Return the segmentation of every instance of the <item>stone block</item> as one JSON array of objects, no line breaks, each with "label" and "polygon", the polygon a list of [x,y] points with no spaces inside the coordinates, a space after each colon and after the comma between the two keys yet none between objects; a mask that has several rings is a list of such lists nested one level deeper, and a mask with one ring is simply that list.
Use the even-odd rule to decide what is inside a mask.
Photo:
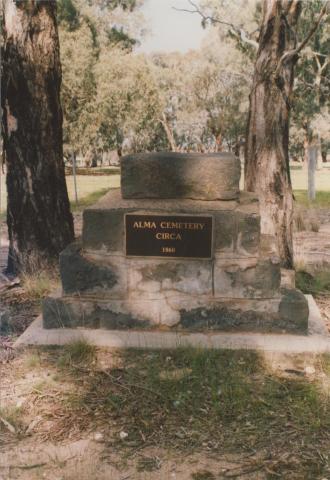
[{"label": "stone block", "polygon": [[197,260],[185,262],[165,259],[132,259],[129,263],[129,272],[128,287],[130,292],[137,291],[143,294],[147,292],[152,293],[162,292],[163,294],[167,291],[186,293],[192,295],[199,295],[212,294],[212,262],[207,260]]},{"label": "stone block", "polygon": [[293,289],[282,289],[282,298],[279,307],[279,312],[280,316],[289,328],[295,328],[295,332],[296,331],[307,334],[308,328],[308,323],[309,311],[308,302],[306,298],[299,290]]},{"label": "stone block", "polygon": [[190,331],[198,331],[200,332],[209,330],[218,331],[234,331],[257,332],[277,332],[283,330],[283,326],[278,323],[278,316],[274,313],[266,312],[259,312],[252,310],[242,310],[238,308],[232,308],[224,303],[209,308],[200,308],[189,310],[180,310],[181,317],[179,326],[184,329]]},{"label": "stone block", "polygon": [[79,243],[73,243],[66,248],[60,255],[60,271],[62,284],[64,293],[67,294],[90,291],[101,289],[111,290],[117,285],[118,279],[114,269],[100,265],[94,262],[90,261],[82,255],[81,246]]},{"label": "stone block", "polygon": [[[124,252],[125,224],[125,213],[168,215],[178,215],[182,214],[197,215],[217,215],[224,211],[234,211],[237,206],[237,202],[225,201],[211,201],[207,202],[203,201],[186,199],[181,200],[179,204],[175,199],[159,200],[155,199],[151,203],[150,200],[122,199],[119,190],[114,189],[100,201],[96,205],[85,210],[83,216],[83,224],[82,243],[84,250],[116,252]],[[225,221],[229,216],[228,214]]]},{"label": "stone block", "polygon": [[220,153],[208,154],[161,152],[157,153],[136,154],[126,156],[121,159],[121,189],[123,198],[185,198],[207,200],[224,200],[237,199],[239,192],[240,168],[240,160],[230,153]]},{"label": "stone block", "polygon": [[255,279],[252,284],[253,288],[262,292],[262,296],[268,297],[275,296],[279,290],[281,282],[281,271],[279,262],[268,259],[269,260],[259,260],[256,268],[255,275]]},{"label": "stone block", "polygon": [[75,328],[79,327],[92,328],[98,328],[100,327],[98,319],[92,314],[93,310],[91,304],[78,298],[69,299],[64,297],[54,296],[50,297],[46,297],[42,302],[43,325],[45,329],[58,328]]},{"label": "stone block", "polygon": [[256,214],[252,213],[248,214],[249,213],[236,212],[237,232],[237,238],[236,249],[237,253],[242,254],[252,254],[256,255],[259,249],[260,235],[260,216]]},{"label": "stone block", "polygon": [[290,289],[294,289],[295,287],[295,274],[296,274],[295,270],[291,269],[289,269],[281,268],[281,287]]},{"label": "stone block", "polygon": [[83,228],[82,239],[84,248],[96,250],[122,251],[124,239],[124,212],[120,209],[103,209],[91,208],[84,210],[83,216]]},{"label": "stone block", "polygon": [[272,263],[270,260],[261,261],[257,261],[257,259],[240,257],[242,258],[232,258],[229,260],[217,259],[215,263],[214,272],[214,290],[216,298],[231,298],[235,299],[240,298],[272,298],[278,294],[280,285],[281,278],[280,265]]},{"label": "stone block", "polygon": [[10,324],[10,314],[8,310],[0,310],[0,335],[6,335],[12,331],[12,328]]},{"label": "stone block", "polygon": [[236,247],[237,239],[236,213],[231,211],[220,211],[214,214],[214,250],[217,251],[218,250],[222,252],[234,252]]},{"label": "stone block", "polygon": [[215,250],[224,253],[235,253],[239,256],[255,256],[259,254],[260,231],[260,215],[254,212],[243,212],[239,210],[229,211],[219,211],[214,214],[214,246]]},{"label": "stone block", "polygon": [[[233,306],[229,303],[219,302],[212,306],[195,308],[188,310],[180,310],[180,321],[176,328],[191,331],[205,332],[206,330],[217,331],[273,333],[290,333],[307,334],[307,325],[305,319],[306,312],[299,311],[303,314],[304,321],[300,319],[286,316],[281,314],[287,307],[282,306],[281,311],[274,311],[270,308],[267,310],[257,310],[253,305],[247,306],[243,309],[236,305]],[[283,299],[284,304],[288,304],[287,299]]]},{"label": "stone block", "polygon": [[46,329],[67,327],[65,328],[92,328],[113,329],[115,330],[150,327],[150,323],[142,319],[137,319],[131,314],[120,311],[116,311],[116,302],[114,302],[114,309],[108,304],[101,301],[92,301],[78,297],[64,298],[48,297],[43,302],[42,308],[43,310],[43,325]]}]

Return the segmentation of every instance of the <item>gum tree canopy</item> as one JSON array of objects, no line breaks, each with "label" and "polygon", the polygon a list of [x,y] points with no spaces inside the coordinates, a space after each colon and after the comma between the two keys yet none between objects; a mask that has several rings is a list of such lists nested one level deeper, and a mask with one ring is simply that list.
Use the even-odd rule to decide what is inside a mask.
[{"label": "gum tree canopy", "polygon": [[70,209],[64,173],[62,138],[62,113],[60,101],[61,67],[60,62],[55,0],[4,0],[4,33],[2,94],[4,147],[7,170],[7,184],[8,198],[7,219],[10,243],[8,271],[29,270],[39,265],[41,261],[55,259],[63,248],[74,239],[73,221]]}]

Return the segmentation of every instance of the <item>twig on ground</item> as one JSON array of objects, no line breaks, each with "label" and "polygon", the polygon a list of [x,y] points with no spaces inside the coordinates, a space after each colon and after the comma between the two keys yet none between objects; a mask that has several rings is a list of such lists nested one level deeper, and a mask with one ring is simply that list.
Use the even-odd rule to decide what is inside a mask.
[{"label": "twig on ground", "polygon": [[2,417],[0,415],[0,420],[9,431],[14,434],[16,433],[16,431],[15,427]]},{"label": "twig on ground", "polygon": [[39,464],[25,465],[0,465],[0,468],[19,469],[28,470],[45,466],[48,463],[37,463]]},{"label": "twig on ground", "polygon": [[237,472],[233,472],[233,470],[237,470],[237,468],[223,474],[221,475],[225,478],[241,478],[241,477],[257,471],[262,469],[263,467],[263,465],[259,465],[252,467],[245,470],[241,470]]}]

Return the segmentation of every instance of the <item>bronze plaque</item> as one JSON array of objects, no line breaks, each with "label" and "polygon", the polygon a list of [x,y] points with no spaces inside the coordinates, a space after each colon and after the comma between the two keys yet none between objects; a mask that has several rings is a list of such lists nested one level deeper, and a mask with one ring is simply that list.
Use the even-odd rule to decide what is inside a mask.
[{"label": "bronze plaque", "polygon": [[212,238],[213,220],[212,216],[167,215],[146,215],[126,214],[125,219],[126,241],[126,256],[156,257],[191,258],[210,259],[212,256]]}]

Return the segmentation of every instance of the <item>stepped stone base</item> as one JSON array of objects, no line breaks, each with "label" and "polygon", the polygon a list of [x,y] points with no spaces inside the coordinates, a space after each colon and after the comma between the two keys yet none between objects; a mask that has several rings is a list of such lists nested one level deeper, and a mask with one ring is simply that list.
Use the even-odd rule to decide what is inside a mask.
[{"label": "stepped stone base", "polygon": [[46,298],[43,303],[43,328],[78,327],[97,329],[123,330],[157,330],[197,332],[216,331],[225,331],[295,333],[307,334],[308,322],[308,306],[304,296],[300,292],[288,290],[282,292],[280,298],[251,300],[231,300],[202,297],[196,298],[192,301],[191,296],[182,294],[173,296],[144,299],[133,298],[124,300],[116,299],[109,300],[95,296],[64,296],[60,295]]},{"label": "stepped stone base", "polygon": [[[60,269],[63,291],[60,295],[49,297],[43,301],[43,319],[45,328],[72,327],[142,330],[219,331],[290,332],[307,333],[308,323],[308,305],[304,296],[293,288],[281,288],[281,272],[278,259],[272,255],[272,240],[260,235],[260,221],[258,203],[254,195],[242,193],[238,201],[160,200],[149,200],[121,199],[120,191],[113,190],[94,206],[85,210],[82,240],[67,247],[60,256]],[[144,257],[128,257],[125,253],[125,214],[132,212],[165,215],[207,215],[213,217],[213,251],[211,259],[192,259]]]}]

